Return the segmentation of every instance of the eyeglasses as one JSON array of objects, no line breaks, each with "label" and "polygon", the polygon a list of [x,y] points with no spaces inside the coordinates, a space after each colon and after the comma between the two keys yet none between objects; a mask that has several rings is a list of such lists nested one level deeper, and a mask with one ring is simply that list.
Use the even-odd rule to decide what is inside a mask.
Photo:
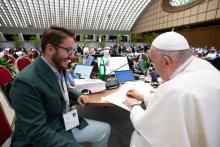
[{"label": "eyeglasses", "polygon": [[70,49],[70,48],[63,47],[59,45],[52,44],[53,46],[61,48],[67,51],[69,55],[75,54],[76,52],[75,48]]}]

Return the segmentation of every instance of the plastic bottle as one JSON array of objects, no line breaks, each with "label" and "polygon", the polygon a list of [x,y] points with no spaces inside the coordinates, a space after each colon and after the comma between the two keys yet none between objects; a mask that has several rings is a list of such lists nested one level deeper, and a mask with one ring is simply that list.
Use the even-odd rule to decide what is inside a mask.
[{"label": "plastic bottle", "polygon": [[99,71],[99,78],[104,81],[105,81],[106,76],[105,65],[103,57],[102,57],[100,62]]}]

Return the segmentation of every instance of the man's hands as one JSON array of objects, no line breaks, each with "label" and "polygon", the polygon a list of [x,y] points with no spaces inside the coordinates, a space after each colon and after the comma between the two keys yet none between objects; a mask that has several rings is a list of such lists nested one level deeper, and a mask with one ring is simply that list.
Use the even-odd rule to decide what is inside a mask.
[{"label": "man's hands", "polygon": [[82,95],[78,97],[77,102],[78,104],[84,108],[87,102],[88,104],[89,100],[89,97],[85,95]]},{"label": "man's hands", "polygon": [[128,98],[126,98],[124,102],[127,106],[131,107],[131,106],[136,104],[140,104],[140,102],[144,100],[144,99],[143,95],[142,95],[135,90],[134,89],[130,89],[132,90],[129,90],[126,94]]}]

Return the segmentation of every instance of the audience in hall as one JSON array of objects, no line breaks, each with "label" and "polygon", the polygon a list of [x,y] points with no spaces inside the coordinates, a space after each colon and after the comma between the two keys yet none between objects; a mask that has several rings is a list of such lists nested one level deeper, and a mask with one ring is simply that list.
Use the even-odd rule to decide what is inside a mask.
[{"label": "audience in hall", "polygon": [[218,51],[213,47],[210,48],[212,49],[207,49],[206,45],[204,48],[198,48],[190,47],[193,49],[194,53],[195,56],[201,58],[208,60],[212,60],[218,57],[220,57],[220,52]]},{"label": "audience in hall", "polygon": [[[127,93],[128,97],[124,103],[131,107],[130,114],[130,118],[134,126],[135,130],[132,135],[130,146],[133,147],[150,147],[154,146],[185,147],[220,147],[220,125],[220,119],[219,115],[220,109],[219,105],[220,101],[220,72],[207,61],[194,57],[186,39],[181,35],[175,32],[169,32],[159,35],[153,42],[149,54],[152,63],[164,82],[151,94],[142,95],[137,91],[131,89]],[[148,109],[145,110],[139,105],[140,101],[144,101]],[[201,79],[201,77],[206,77]]]},{"label": "audience in hall", "polygon": [[[131,48],[123,46],[120,46],[116,44],[110,47],[110,53],[116,55],[121,55],[121,54],[128,57],[129,66],[133,71],[134,69],[134,62],[132,62],[134,58],[141,60],[139,53],[147,54],[146,53],[146,51],[150,48],[146,45],[143,45],[131,46]],[[6,55],[9,61],[12,57],[17,58],[20,56],[28,56],[32,54],[31,58],[37,58],[39,54],[39,50],[32,48],[23,48],[19,49],[9,48],[2,49],[4,48],[0,48],[0,58]],[[192,47],[195,56],[209,61],[218,69],[219,69],[219,60],[214,60],[220,57],[220,52],[218,51],[213,47],[210,49],[206,47],[202,48],[194,48]],[[80,53],[83,53],[83,55],[94,54],[100,54],[102,49],[100,47],[99,49],[95,48],[86,48],[82,46],[79,45],[77,49]],[[78,75],[74,74],[73,71],[74,70],[70,70],[66,72],[66,82],[68,86],[74,84],[74,78],[79,78]],[[158,83],[158,80],[156,79],[157,75],[157,72],[153,71],[155,72],[150,72],[151,77],[155,78],[152,78],[152,82]],[[149,105],[150,109],[151,108],[150,106],[152,105]],[[134,53],[134,57],[132,53]]]},{"label": "audience in hall", "polygon": [[205,59],[212,60],[216,58],[217,58],[218,54],[216,49],[213,47],[209,50],[209,51],[204,57]]}]

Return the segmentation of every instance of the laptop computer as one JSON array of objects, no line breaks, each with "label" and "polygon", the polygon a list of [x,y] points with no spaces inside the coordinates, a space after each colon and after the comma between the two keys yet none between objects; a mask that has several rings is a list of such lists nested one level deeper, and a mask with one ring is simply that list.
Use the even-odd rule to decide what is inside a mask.
[{"label": "laptop computer", "polygon": [[91,65],[94,59],[94,57],[90,55],[89,55],[87,59],[84,64],[85,65]]},{"label": "laptop computer", "polygon": [[128,81],[134,81],[135,79],[134,75],[132,70],[125,70],[121,71],[115,71],[115,77],[118,83],[124,83]]},{"label": "laptop computer", "polygon": [[78,64],[75,66],[74,73],[79,75],[79,78],[84,79],[90,79],[91,71],[92,73],[93,66],[86,65],[82,65]]}]

